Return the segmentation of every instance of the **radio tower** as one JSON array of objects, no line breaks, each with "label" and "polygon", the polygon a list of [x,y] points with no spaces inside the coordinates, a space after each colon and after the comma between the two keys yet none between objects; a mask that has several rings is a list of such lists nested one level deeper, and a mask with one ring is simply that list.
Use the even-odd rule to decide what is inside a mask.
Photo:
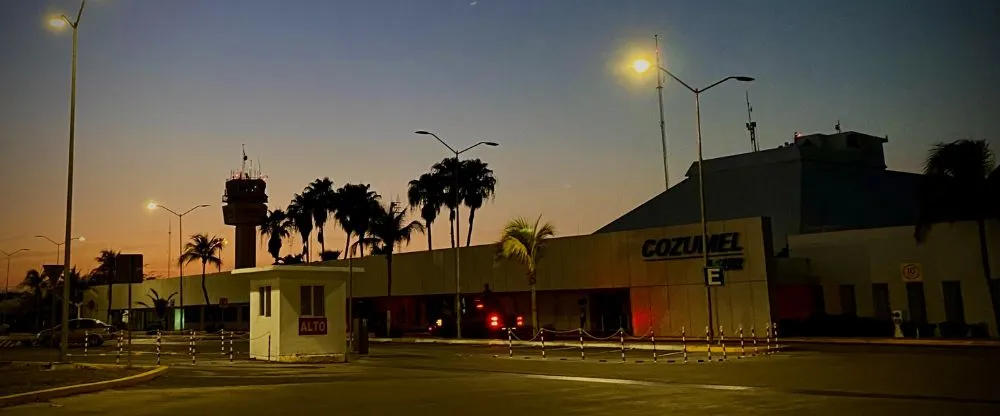
[{"label": "radio tower", "polygon": [[748,113],[748,122],[744,124],[749,132],[751,145],[751,151],[755,152],[759,151],[759,147],[756,138],[756,129],[757,123],[752,120],[752,107],[749,101],[749,93],[747,89],[746,94],[746,101]]},{"label": "radio tower", "polygon": [[267,218],[267,200],[265,178],[259,173],[259,164],[256,170],[252,162],[248,163],[248,158],[244,146],[241,167],[238,172],[231,172],[230,178],[225,182],[225,193],[223,197],[223,211],[225,223],[236,227],[235,240],[235,269],[244,268],[251,268],[256,266],[256,237],[257,227]]}]

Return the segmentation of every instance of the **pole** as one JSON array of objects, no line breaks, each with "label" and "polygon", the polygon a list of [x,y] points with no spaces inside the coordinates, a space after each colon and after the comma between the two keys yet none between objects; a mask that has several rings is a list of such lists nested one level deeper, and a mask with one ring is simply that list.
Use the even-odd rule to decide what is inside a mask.
[{"label": "pole", "polygon": [[353,305],[353,255],[349,253],[348,261],[349,275],[347,292],[347,299],[348,303],[347,307],[348,327],[349,332],[348,337],[348,348],[349,352],[353,351],[354,340]]},{"label": "pole", "polygon": [[133,275],[132,277],[131,272],[128,277],[129,281],[127,285],[128,289],[128,307],[127,309],[129,317],[126,327],[128,331],[127,348],[127,362],[129,367],[131,367],[131,344],[132,338],[131,334],[132,328],[132,323],[134,319],[132,311],[132,290],[133,286],[132,281]]},{"label": "pole", "polygon": [[[460,245],[461,240],[460,225],[460,215],[459,215],[461,199],[459,192],[459,153],[455,151],[455,163],[453,175],[455,214],[455,271],[456,291],[455,300],[456,322],[456,337],[460,339],[462,336],[461,323],[462,319],[461,308],[460,268]],[[543,350],[543,359],[544,357],[544,348]]]},{"label": "pole", "polygon": [[656,340],[655,342],[655,331],[651,331],[651,335],[653,362],[657,364]]},{"label": "pole", "polygon": [[681,329],[682,346],[683,362],[686,363],[688,362],[688,351],[686,347],[686,335],[685,328],[683,325]]},{"label": "pole", "polygon": [[60,338],[59,361],[64,363],[68,353],[69,327],[69,307],[70,287],[69,283],[71,272],[72,215],[73,203],[74,163],[76,101],[77,67],[78,39],[78,24],[85,4],[85,0],[81,4],[76,20],[72,25],[71,89],[69,131],[69,146],[67,170],[67,185],[65,231],[65,241],[66,249],[64,253],[64,267],[63,274],[64,278]]},{"label": "pole", "polygon": [[544,329],[540,331],[541,351],[541,355],[544,360],[546,357],[545,346]]},{"label": "pole", "polygon": [[658,97],[659,113],[659,124],[660,130],[664,171],[665,189],[669,189],[668,157],[665,126],[662,88],[662,75],[659,70],[660,66],[660,50],[658,44],[658,34],[654,34],[654,40],[656,52],[655,54],[657,82],[656,87]]},{"label": "pole", "polygon": [[58,243],[56,244],[57,250],[57,254],[55,262],[57,265],[60,257],[60,251],[62,244],[58,244]]},{"label": "pole", "polygon": [[719,342],[721,346],[722,354],[722,361],[726,361],[728,359],[727,356],[727,351],[725,343],[724,332],[724,327],[720,324],[719,331]]},{"label": "pole", "polygon": [[161,332],[158,328],[156,335],[156,352],[155,350],[156,358],[156,365],[159,366],[161,362]]},{"label": "pole", "polygon": [[179,269],[179,299],[178,299],[180,314],[180,326],[177,330],[183,330],[186,326],[184,302],[183,279],[183,265],[180,260],[183,253],[183,215],[177,215],[179,223],[179,255],[178,259]]},{"label": "pole", "polygon": [[740,359],[744,358],[745,354],[744,332],[742,325],[740,325],[739,329],[740,349],[740,353],[739,357]]},{"label": "pole", "polygon": [[621,357],[621,361],[624,362],[626,361],[625,349],[625,345],[624,340],[625,333],[623,329],[620,329],[619,332],[620,337]]},{"label": "pole", "polygon": [[711,339],[711,328],[708,326],[706,326],[706,333],[707,355],[707,362],[712,362]]},{"label": "pole", "polygon": [[169,278],[170,274],[171,252],[169,246],[172,242],[172,221],[168,220],[168,228],[167,263],[166,274],[165,278]]},{"label": "pole", "polygon": [[755,332],[755,327],[752,326],[750,332],[751,332],[752,344],[752,356],[756,356],[758,354],[757,339]]},{"label": "pole", "polygon": [[10,270],[11,256],[7,256],[7,264],[6,271],[5,284],[4,288],[5,296],[9,291],[9,276]]},{"label": "pole", "polygon": [[509,328],[507,330],[508,340],[509,358],[513,358],[512,336],[512,330],[513,329]]},{"label": "pole", "polygon": [[[697,141],[698,171],[699,204],[700,214],[700,219],[702,231],[702,258],[703,262],[702,266],[703,277],[707,277],[705,274],[709,265],[708,253],[709,247],[706,213],[703,160],[702,140],[700,110],[700,91],[695,91],[696,107]],[[707,323],[709,342],[711,341],[713,320],[712,305],[712,295],[711,288],[705,279],[706,294],[707,298]]]},{"label": "pole", "polygon": [[584,340],[582,327],[578,329],[579,333],[580,349],[581,360],[585,360]]}]

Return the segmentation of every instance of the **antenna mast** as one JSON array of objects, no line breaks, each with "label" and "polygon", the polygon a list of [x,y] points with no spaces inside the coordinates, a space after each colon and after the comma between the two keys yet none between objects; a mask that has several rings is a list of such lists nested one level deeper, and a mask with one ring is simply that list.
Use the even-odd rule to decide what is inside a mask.
[{"label": "antenna mast", "polygon": [[748,114],[748,122],[744,124],[749,132],[751,145],[751,151],[755,152],[759,151],[759,148],[756,137],[756,131],[757,123],[752,120],[752,107],[749,101],[749,91],[747,90],[745,94]]}]

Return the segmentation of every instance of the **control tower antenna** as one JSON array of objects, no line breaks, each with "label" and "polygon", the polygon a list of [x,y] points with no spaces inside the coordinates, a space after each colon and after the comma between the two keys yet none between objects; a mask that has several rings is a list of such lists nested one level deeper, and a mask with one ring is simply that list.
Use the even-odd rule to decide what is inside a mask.
[{"label": "control tower antenna", "polygon": [[225,184],[225,192],[223,196],[223,206],[224,222],[228,225],[235,227],[235,269],[256,267],[256,228],[266,219],[268,198],[266,192],[266,181],[250,160],[245,151],[245,145],[242,145],[242,160],[239,172],[233,172]]},{"label": "control tower antenna", "polygon": [[756,135],[756,131],[757,123],[752,120],[752,107],[749,101],[749,91],[747,90],[745,94],[748,114],[748,122],[744,124],[749,132],[751,145],[751,151],[755,152],[759,151],[759,146],[757,142]]}]

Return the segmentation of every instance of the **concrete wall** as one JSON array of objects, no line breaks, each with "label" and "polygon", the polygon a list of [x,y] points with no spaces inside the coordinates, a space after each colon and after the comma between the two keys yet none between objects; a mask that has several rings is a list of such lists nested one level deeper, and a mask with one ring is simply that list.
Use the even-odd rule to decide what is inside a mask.
[{"label": "concrete wall", "polygon": [[[247,290],[250,303],[250,352],[251,358],[265,360],[269,358],[276,359],[280,350],[280,336],[282,314],[281,301],[281,284],[275,275],[267,278],[258,278],[249,283],[250,274],[244,275],[248,282]],[[271,316],[265,316],[261,315],[259,287],[271,286]]]},{"label": "concrete wall", "polygon": [[[282,277],[278,279],[283,290],[280,299],[280,345],[278,349],[278,361],[295,361],[300,357],[323,355],[334,355],[341,362],[346,351],[346,286],[340,278],[318,273],[311,276],[299,277]],[[322,285],[324,289],[325,315],[327,319],[327,335],[298,336],[298,320],[301,314],[300,287],[304,285]]]},{"label": "concrete wall", "polygon": [[[934,226],[926,242],[918,245],[913,238],[913,226],[797,235],[789,238],[791,257],[808,259],[808,276],[817,279],[823,286],[827,314],[840,314],[839,284],[854,284],[858,316],[874,316],[872,283],[888,283],[891,308],[897,310],[907,310],[907,294],[900,270],[903,263],[919,263],[922,268],[928,322],[937,323],[945,321],[944,303],[942,289],[942,281],[960,281],[966,323],[987,323],[993,336],[997,335],[987,283],[983,277],[976,222],[962,222],[951,224],[938,224]],[[990,259],[994,280],[1000,276],[1000,223],[991,220],[987,225]]]}]

